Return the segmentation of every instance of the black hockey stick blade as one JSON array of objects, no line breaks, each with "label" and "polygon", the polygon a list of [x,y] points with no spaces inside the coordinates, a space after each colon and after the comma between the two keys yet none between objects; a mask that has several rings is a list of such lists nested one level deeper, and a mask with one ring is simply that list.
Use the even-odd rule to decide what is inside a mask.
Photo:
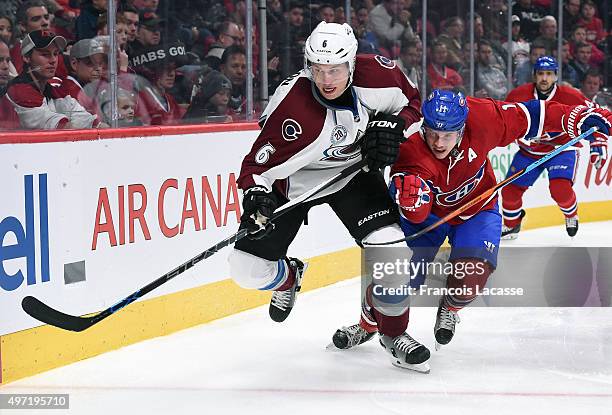
[{"label": "black hockey stick blade", "polygon": [[88,328],[96,322],[96,319],[92,317],[80,317],[69,315],[54,309],[45,304],[36,298],[31,296],[26,296],[22,301],[22,307],[24,311],[32,317],[42,322],[70,331],[80,332]]}]

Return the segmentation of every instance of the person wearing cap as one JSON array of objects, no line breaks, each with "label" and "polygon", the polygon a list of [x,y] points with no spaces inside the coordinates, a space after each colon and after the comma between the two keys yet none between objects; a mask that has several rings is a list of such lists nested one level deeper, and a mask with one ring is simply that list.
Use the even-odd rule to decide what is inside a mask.
[{"label": "person wearing cap", "polygon": [[174,86],[176,78],[176,68],[184,64],[186,57],[185,47],[181,44],[176,44],[161,45],[143,50],[141,54],[130,57],[131,65],[140,77],[137,83],[138,98],[137,115],[145,125],[161,125],[176,124],[182,117],[184,112],[169,91]]},{"label": "person wearing cap", "polygon": [[231,122],[232,118],[229,114],[229,100],[232,88],[231,81],[224,75],[217,71],[212,71],[205,76],[200,78],[196,87],[196,92],[186,113],[183,119],[187,119],[191,122],[208,122],[208,117],[218,116],[226,116],[225,122]]},{"label": "person wearing cap", "polygon": [[506,41],[501,45],[507,52],[510,46],[512,55],[514,68],[516,67],[528,61],[529,61],[530,45],[523,37],[520,31],[521,30],[520,19],[517,15],[512,15],[512,38],[511,42]]},{"label": "person wearing cap", "polygon": [[0,130],[7,129],[15,129],[19,128],[19,118],[10,101],[6,98],[7,87],[10,80],[10,54],[8,45],[0,38]]},{"label": "person wearing cap", "polygon": [[[50,15],[48,10],[44,1],[40,0],[27,0],[21,4],[17,10],[16,17],[17,26],[20,33],[24,36],[35,30],[50,30]],[[21,73],[23,68],[23,64],[20,41],[17,41],[11,48],[11,58],[17,73]],[[62,60],[60,60],[56,72],[60,76],[65,76],[67,71]]]},{"label": "person wearing cap", "polygon": [[135,41],[131,43],[127,54],[131,57],[140,54],[143,50],[160,45],[162,38],[161,34],[163,19],[159,18],[158,15],[152,12],[144,12],[139,16],[140,22],[137,33],[137,37]]},{"label": "person wearing cap", "polygon": [[[548,173],[550,194],[557,204],[565,217],[566,231],[570,237],[575,236],[578,230],[578,207],[576,195],[573,189],[574,179],[578,161],[578,152],[576,147],[571,147],[543,164],[539,168],[519,178],[502,189],[502,210],[503,216],[502,239],[515,239],[518,235],[525,212],[522,208],[522,201],[524,192],[534,184],[545,168]],[[558,62],[552,56],[543,56],[538,58],[533,66],[533,82],[519,86],[508,94],[505,101],[516,102],[523,102],[533,99],[556,102],[567,105],[585,105],[590,108],[595,105],[576,89],[568,86],[564,86],[557,83]],[[518,140],[519,151],[515,154],[508,171],[508,176],[547,155],[556,145],[561,144],[566,134],[557,135],[545,134],[534,141],[526,142],[522,140]],[[601,154],[591,153],[591,161],[596,168],[600,168],[605,162],[605,157]]]},{"label": "person wearing cap", "polygon": [[102,78],[102,72],[107,68],[107,54],[105,44],[97,38],[91,39],[83,39],[75,43],[70,49],[69,64],[69,74],[64,80],[61,87],[66,90],[69,95],[78,100],[86,110],[94,115],[96,112],[95,97],[91,97],[86,94],[83,88],[88,84]]},{"label": "person wearing cap", "polygon": [[102,126],[96,116],[90,113],[62,87],[62,79],[56,77],[56,71],[61,54],[67,44],[66,39],[47,30],[36,30],[26,35],[21,44],[21,51],[24,63],[23,71],[9,85],[7,96],[12,103],[20,119],[21,126],[28,129],[88,128]]}]

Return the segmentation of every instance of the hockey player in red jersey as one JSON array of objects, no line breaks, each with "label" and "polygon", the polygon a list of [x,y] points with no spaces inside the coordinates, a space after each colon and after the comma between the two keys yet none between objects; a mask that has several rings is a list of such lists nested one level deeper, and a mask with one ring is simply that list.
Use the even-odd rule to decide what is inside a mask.
[{"label": "hockey player in red jersey", "polygon": [[[380,169],[396,161],[400,143],[421,126],[420,97],[417,89],[390,59],[380,56],[369,55],[356,57],[357,42],[350,25],[322,22],[314,30],[305,43],[305,68],[281,83],[260,119],[261,131],[251,150],[243,159],[238,185],[243,191],[241,228],[249,231],[248,237],[237,242],[230,256],[230,274],[236,283],[245,288],[273,291],[269,312],[273,321],[284,322],[293,308],[306,266],[300,259],[287,257],[287,251],[312,206],[328,204],[357,241],[382,241],[403,236],[398,216]],[[380,331],[389,342],[402,346],[401,360],[417,364],[429,359],[429,350],[397,327],[403,326],[402,312],[387,314],[380,310]],[[293,199],[359,161],[363,158],[367,161],[369,172],[360,171],[340,181],[272,223],[268,220],[277,207]]]},{"label": "hockey player in red jersey", "polygon": [[[550,194],[565,216],[566,230],[569,236],[574,237],[578,230],[578,207],[576,195],[572,187],[578,162],[578,149],[570,148],[502,189],[502,208],[504,224],[502,230],[502,239],[515,239],[518,235],[525,212],[522,208],[522,200],[524,192],[535,182],[545,169],[548,173]],[[582,105],[593,106],[591,102],[579,91],[573,88],[557,84],[557,76],[558,64],[554,58],[547,56],[539,57],[534,66],[534,82],[521,85],[510,92],[506,100],[516,102],[538,99],[557,102],[568,105]],[[518,140],[519,150],[515,155],[507,173],[509,176],[549,152],[566,137],[557,137],[546,134],[532,141]],[[591,161],[599,169],[604,159],[603,154],[597,152],[597,148],[592,149],[596,152],[591,154]]]},{"label": "hockey player in red jersey", "polygon": [[[424,128],[401,145],[399,158],[393,166],[389,189],[398,206],[405,235],[412,235],[479,196],[497,183],[487,154],[494,148],[507,145],[517,139],[529,140],[541,136],[542,132],[564,132],[572,139],[595,125],[599,131],[586,138],[592,149],[605,150],[611,127],[612,113],[606,110],[577,106],[570,107],[551,101],[532,100],[520,103],[501,102],[490,99],[465,98],[448,91],[434,90],[422,106]],[[447,236],[451,246],[450,262],[455,272],[447,277],[448,292],[440,300],[434,332],[437,345],[449,344],[454,334],[459,311],[474,300],[479,288],[484,287],[489,276],[495,269],[502,225],[495,194],[456,217],[408,243],[414,253],[411,261],[432,261]],[[347,349],[368,340],[378,328],[379,315],[372,305],[377,303],[376,289],[372,290],[365,296],[360,323],[337,330],[333,337],[334,344],[341,349]],[[424,282],[425,275],[420,274],[410,281],[410,287],[417,288]],[[455,275],[459,269],[464,270],[462,276]],[[408,312],[406,312],[406,327],[408,323]]]}]

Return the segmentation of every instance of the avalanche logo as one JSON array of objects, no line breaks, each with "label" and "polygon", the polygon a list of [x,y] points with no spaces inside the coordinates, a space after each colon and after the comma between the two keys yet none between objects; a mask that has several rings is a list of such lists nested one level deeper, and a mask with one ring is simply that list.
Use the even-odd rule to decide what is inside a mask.
[{"label": "avalanche logo", "polygon": [[382,66],[388,69],[392,69],[396,67],[396,62],[389,59],[389,58],[379,55],[375,55],[375,60]]},{"label": "avalanche logo", "polygon": [[299,135],[302,134],[302,128],[300,124],[296,121],[292,119],[284,119],[282,126],[282,134],[283,138],[287,141],[293,141],[299,138]]},{"label": "avalanche logo", "polygon": [[436,194],[436,203],[442,206],[453,206],[457,204],[477,187],[479,183],[484,176],[486,160],[475,175],[467,180],[458,187],[448,192],[443,193],[439,187],[433,187]]},{"label": "avalanche logo", "polygon": [[[324,156],[320,161],[344,162],[353,159],[357,157],[361,154],[361,139],[363,135],[363,131],[359,130],[357,134],[357,138],[355,142],[351,144],[345,145],[335,146],[333,145],[327,149],[323,152]],[[332,142],[333,140],[333,134],[332,136]]]},{"label": "avalanche logo", "polygon": [[331,141],[332,145],[338,144],[338,143],[343,141],[348,135],[348,130],[342,125],[338,125],[333,128],[333,129],[331,133]]}]

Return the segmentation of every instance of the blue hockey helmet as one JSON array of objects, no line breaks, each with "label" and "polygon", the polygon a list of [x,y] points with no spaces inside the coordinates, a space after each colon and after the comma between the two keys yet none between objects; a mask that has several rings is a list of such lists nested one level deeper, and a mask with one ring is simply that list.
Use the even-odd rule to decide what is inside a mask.
[{"label": "blue hockey helmet", "polygon": [[469,111],[465,97],[460,93],[456,94],[450,91],[434,89],[427,99],[422,103],[422,111],[425,126],[438,131],[460,131],[464,126]]},{"label": "blue hockey helmet", "polygon": [[550,56],[540,56],[536,61],[533,67],[533,72],[540,71],[553,71],[557,73],[559,67],[556,59]]}]

